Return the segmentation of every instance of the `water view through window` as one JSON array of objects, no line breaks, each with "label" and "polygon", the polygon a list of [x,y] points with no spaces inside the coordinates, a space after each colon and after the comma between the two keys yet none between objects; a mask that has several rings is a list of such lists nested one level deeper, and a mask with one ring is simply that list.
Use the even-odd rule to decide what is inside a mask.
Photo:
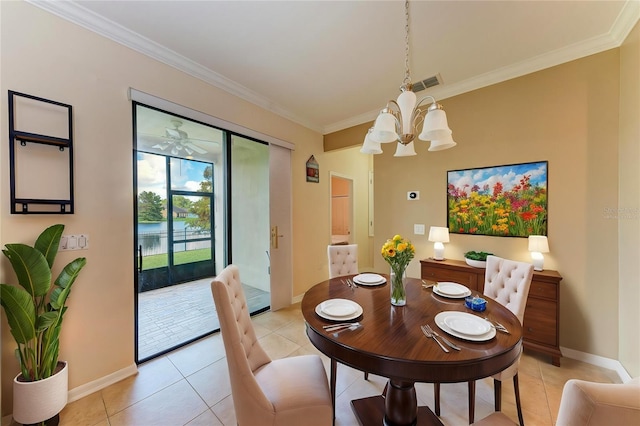
[{"label": "water view through window", "polygon": [[[136,104],[134,118],[136,125],[136,213],[135,217],[136,279],[136,362],[143,362],[220,329],[210,289],[211,279],[231,261],[244,265],[243,283],[251,312],[265,310],[269,305],[270,281],[268,271],[269,226],[267,214],[255,219],[255,212],[268,211],[268,178],[264,172],[268,167],[268,151],[265,144],[231,135],[216,128]],[[234,214],[228,214],[227,199],[233,199]],[[227,194],[230,179],[233,196]],[[236,247],[232,254],[227,248],[231,246]],[[229,163],[225,159],[226,154],[233,159]],[[229,152],[225,152],[224,146],[230,146]],[[228,163],[232,172],[226,170]]]}]

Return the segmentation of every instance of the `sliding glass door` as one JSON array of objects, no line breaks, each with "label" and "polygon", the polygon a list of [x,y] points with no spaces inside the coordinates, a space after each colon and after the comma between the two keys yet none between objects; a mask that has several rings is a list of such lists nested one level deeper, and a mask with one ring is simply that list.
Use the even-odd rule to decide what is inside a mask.
[{"label": "sliding glass door", "polygon": [[231,222],[232,238],[231,242],[233,263],[239,266],[248,306],[268,306],[270,297],[269,228],[269,145],[232,134],[231,141]]},{"label": "sliding glass door", "polygon": [[241,276],[251,312],[268,309],[270,291],[268,253],[269,244],[268,145],[238,136],[217,128],[166,112],[134,103],[135,142],[134,146],[135,204],[136,310],[136,361],[142,362],[218,330],[219,326],[210,290],[211,279],[229,263],[234,262],[242,268]]}]

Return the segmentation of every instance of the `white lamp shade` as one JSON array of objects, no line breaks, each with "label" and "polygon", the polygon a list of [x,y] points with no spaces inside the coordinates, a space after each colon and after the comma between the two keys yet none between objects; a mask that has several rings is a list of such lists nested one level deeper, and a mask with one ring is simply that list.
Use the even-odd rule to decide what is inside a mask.
[{"label": "white lamp shade", "polygon": [[528,237],[528,249],[530,252],[545,253],[549,252],[548,240],[546,236],[532,235]]},{"label": "white lamp shade", "polygon": [[417,155],[414,148],[414,144],[415,143],[411,142],[408,144],[404,145],[398,142],[397,145],[396,151],[394,155],[394,157],[414,156]]},{"label": "white lamp shade", "polygon": [[433,140],[432,140],[429,148],[428,151],[438,151],[448,149],[454,147],[456,144],[451,135],[448,135],[441,139]]},{"label": "white lamp shade", "polygon": [[413,91],[405,90],[398,96],[397,101],[401,114],[402,120],[402,127],[400,130],[402,134],[409,134],[413,133],[412,124],[412,120],[413,111],[416,105],[417,99],[416,95]]},{"label": "white lamp shade", "polygon": [[385,112],[380,113],[375,122],[373,130],[370,136],[371,140],[377,143],[390,143],[398,140],[398,136],[396,132],[396,119],[391,113]]},{"label": "white lamp shade", "polygon": [[430,229],[428,239],[430,242],[434,242],[449,243],[449,232],[447,227],[441,227],[431,226]]},{"label": "white lamp shade", "polygon": [[371,129],[370,129],[366,136],[365,136],[362,148],[361,148],[360,152],[366,154],[380,154],[383,152],[381,148],[379,143],[372,141],[370,137]]},{"label": "white lamp shade", "polygon": [[452,132],[448,125],[445,111],[441,109],[436,109],[428,112],[424,120],[423,130],[419,136],[419,139],[427,141],[436,140],[441,140],[450,135]]}]

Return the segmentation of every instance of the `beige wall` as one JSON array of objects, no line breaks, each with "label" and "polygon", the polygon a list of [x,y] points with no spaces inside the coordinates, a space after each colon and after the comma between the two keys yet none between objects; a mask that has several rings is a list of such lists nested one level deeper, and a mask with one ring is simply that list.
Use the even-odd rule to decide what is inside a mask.
[{"label": "beige wall", "polygon": [[[0,150],[0,242],[31,242],[43,228],[52,223],[65,223],[68,233],[89,233],[91,249],[81,252],[89,261],[75,286],[63,332],[61,355],[70,362],[70,389],[76,388],[128,367],[133,363],[133,241],[131,107],[125,92],[131,87],[296,144],[293,159],[294,296],[299,297],[306,289],[327,277],[326,244],[330,243],[329,214],[329,175],[331,171],[353,178],[357,221],[355,230],[360,264],[384,272],[388,270],[378,253],[383,240],[399,232],[411,238],[418,248],[417,259],[431,255],[433,249],[424,236],[412,236],[413,224],[445,225],[444,189],[448,169],[542,160],[549,160],[550,249],[545,265],[562,272],[562,346],[617,359],[619,340],[632,343],[620,346],[623,359],[637,358],[637,330],[621,327],[619,336],[609,331],[618,329],[618,315],[600,315],[601,311],[622,314],[621,320],[637,319],[637,302],[618,295],[618,222],[604,217],[604,208],[638,204],[638,193],[618,196],[618,107],[631,108],[634,102],[627,97],[618,98],[619,82],[631,89],[638,74],[637,54],[620,54],[618,49],[443,101],[458,145],[454,150],[430,153],[420,144],[417,157],[394,159],[392,147],[376,158],[358,153],[359,147],[323,152],[323,136],[237,98],[178,71],[23,2],[0,2],[0,94],[12,89],[74,105],[76,214],[67,216],[18,216],[8,214],[8,161],[6,149]],[[453,236],[444,253],[451,258],[461,258],[464,250],[483,249],[524,260],[529,259],[523,239]],[[13,354],[14,343],[2,319],[2,414],[11,412],[11,380],[18,370]],[[627,139],[621,150],[620,169],[638,178],[635,163],[623,164],[622,152],[638,153],[638,138],[631,128],[638,112],[637,102],[624,121],[621,113],[620,134]],[[375,239],[367,237],[367,178],[375,164]],[[320,165],[320,183],[305,182],[305,162],[313,154]],[[620,258],[637,259],[638,235],[626,244],[620,239]],[[0,261],[0,282],[14,280],[3,257]],[[637,272],[622,270],[630,288],[637,290]],[[410,203],[405,200],[407,190],[421,190],[421,200]],[[7,104],[0,101],[1,128],[7,129]],[[57,265],[66,264],[79,253],[60,253]],[[410,275],[419,275],[416,259],[410,269]],[[365,133],[352,142],[359,146]]]},{"label": "beige wall", "polygon": [[[638,337],[633,325],[619,327],[620,320],[637,325],[637,298],[638,216],[624,224],[633,232],[626,238],[617,239],[619,222],[608,213],[622,206],[638,206],[638,189],[637,85],[639,72],[637,62],[637,35],[633,35],[625,46],[621,71],[621,49],[615,49],[441,101],[447,113],[457,147],[443,152],[427,152],[428,143],[417,143],[417,157],[393,158],[394,146],[383,146],[384,154],[374,157],[376,231],[373,245],[375,269],[384,272],[389,268],[375,252],[387,238],[399,233],[412,239],[418,252],[409,269],[409,276],[419,276],[419,259],[433,255],[432,243],[427,242],[427,236],[413,235],[413,224],[423,223],[427,226],[446,226],[446,170],[545,160],[549,162],[549,242],[551,252],[545,256],[545,268],[558,270],[564,278],[561,284],[561,346],[578,351],[621,361],[630,374],[637,375]],[[462,260],[465,250],[482,250],[518,260],[530,261],[526,239],[460,235],[452,234],[450,243],[445,246],[445,257]],[[628,284],[619,284],[619,262],[627,264],[633,258],[632,271],[625,271]],[[618,199],[620,180],[633,182],[631,191]],[[625,154],[619,171],[618,132],[624,139],[620,149],[633,155],[628,160]],[[337,133],[331,135],[331,146],[342,146],[348,139]],[[406,191],[420,190],[420,201],[406,201]],[[351,141],[360,145],[360,140],[354,136]],[[620,83],[626,94],[620,97]],[[624,180],[623,173],[631,175]]]},{"label": "beige wall", "polygon": [[[296,146],[296,153],[302,160],[294,165],[293,175],[294,195],[297,199],[295,203],[293,228],[294,240],[294,250],[298,258],[294,260],[294,283],[293,294],[295,299],[301,299],[304,292],[313,285],[328,278],[327,245],[331,243],[330,216],[330,173],[333,172],[341,176],[353,179],[354,215],[355,219],[354,242],[359,245],[358,255],[360,268],[372,265],[371,256],[368,250],[369,242],[366,217],[367,217],[368,190],[367,181],[368,174],[372,167],[372,162],[369,156],[360,154],[358,147],[323,153],[322,147]],[[320,181],[316,183],[305,182],[305,161],[313,154],[318,163],[320,171]]]},{"label": "beige wall", "polygon": [[[61,357],[70,362],[69,385],[73,389],[132,366],[134,361],[133,246],[132,107],[127,98],[127,89],[131,87],[248,128],[296,144],[293,154],[294,286],[293,295],[300,295],[313,284],[327,278],[326,247],[330,240],[328,170],[335,170],[358,179],[369,170],[370,159],[365,156],[323,154],[322,136],[165,65],[24,2],[4,2],[0,3],[1,90],[3,94],[0,111],[2,130],[7,126],[6,90],[15,90],[70,104],[74,107],[76,215],[9,215],[8,161],[6,149],[0,149],[0,228],[1,242],[32,242],[42,229],[53,223],[65,223],[67,233],[87,233],[90,237],[90,249],[82,252],[61,252],[56,263],[59,267],[81,254],[89,260],[76,283],[70,300],[61,342]],[[2,414],[11,413],[11,381],[19,369],[13,354],[14,345],[3,314],[2,325]],[[321,183],[306,183],[305,162],[313,153],[321,166]],[[16,282],[4,255],[0,261],[0,282]],[[365,194],[358,183],[355,188],[359,200]],[[358,238],[367,234],[358,231]]]},{"label": "beige wall", "polygon": [[619,156],[619,217],[618,221],[619,239],[619,266],[620,270],[619,291],[619,359],[632,376],[640,376],[640,339],[638,339],[638,327],[640,320],[640,261],[640,188],[640,77],[640,24],[636,24],[634,29],[620,49],[621,68],[620,89],[620,133]]},{"label": "beige wall", "polygon": [[[375,158],[375,198],[397,207],[395,212],[377,203],[375,213],[377,220],[375,245],[381,245],[385,239],[399,232],[413,238],[419,259],[432,255],[432,247],[425,236],[412,236],[412,224],[446,226],[446,170],[548,160],[548,197],[549,209],[548,232],[550,251],[545,257],[545,268],[559,270],[564,279],[561,284],[560,346],[617,360],[618,335],[610,330],[618,330],[618,267],[617,222],[606,218],[603,212],[618,205],[618,124],[619,50],[616,49],[442,101],[458,145],[453,149],[440,152],[427,152],[427,144],[419,144],[417,157],[392,158],[392,149]],[[461,260],[466,250],[481,250],[517,260],[530,261],[526,239],[461,235],[452,235],[450,244],[445,245],[445,256]],[[420,201],[406,201],[407,190],[420,190]],[[419,263],[414,260],[409,275],[419,275]],[[376,260],[376,266],[384,266],[381,258]]]}]

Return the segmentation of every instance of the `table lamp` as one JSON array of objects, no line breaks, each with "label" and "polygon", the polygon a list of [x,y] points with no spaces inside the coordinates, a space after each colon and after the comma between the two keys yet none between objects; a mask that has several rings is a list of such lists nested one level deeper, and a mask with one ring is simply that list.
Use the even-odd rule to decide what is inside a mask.
[{"label": "table lamp", "polygon": [[434,260],[444,260],[444,247],[443,243],[449,243],[449,232],[447,227],[441,227],[431,226],[430,229],[428,239],[430,242],[434,242]]},{"label": "table lamp", "polygon": [[534,271],[542,271],[543,267],[544,257],[542,253],[548,253],[549,251],[547,236],[531,235],[528,238],[528,249],[531,253],[532,262],[534,266]]}]

